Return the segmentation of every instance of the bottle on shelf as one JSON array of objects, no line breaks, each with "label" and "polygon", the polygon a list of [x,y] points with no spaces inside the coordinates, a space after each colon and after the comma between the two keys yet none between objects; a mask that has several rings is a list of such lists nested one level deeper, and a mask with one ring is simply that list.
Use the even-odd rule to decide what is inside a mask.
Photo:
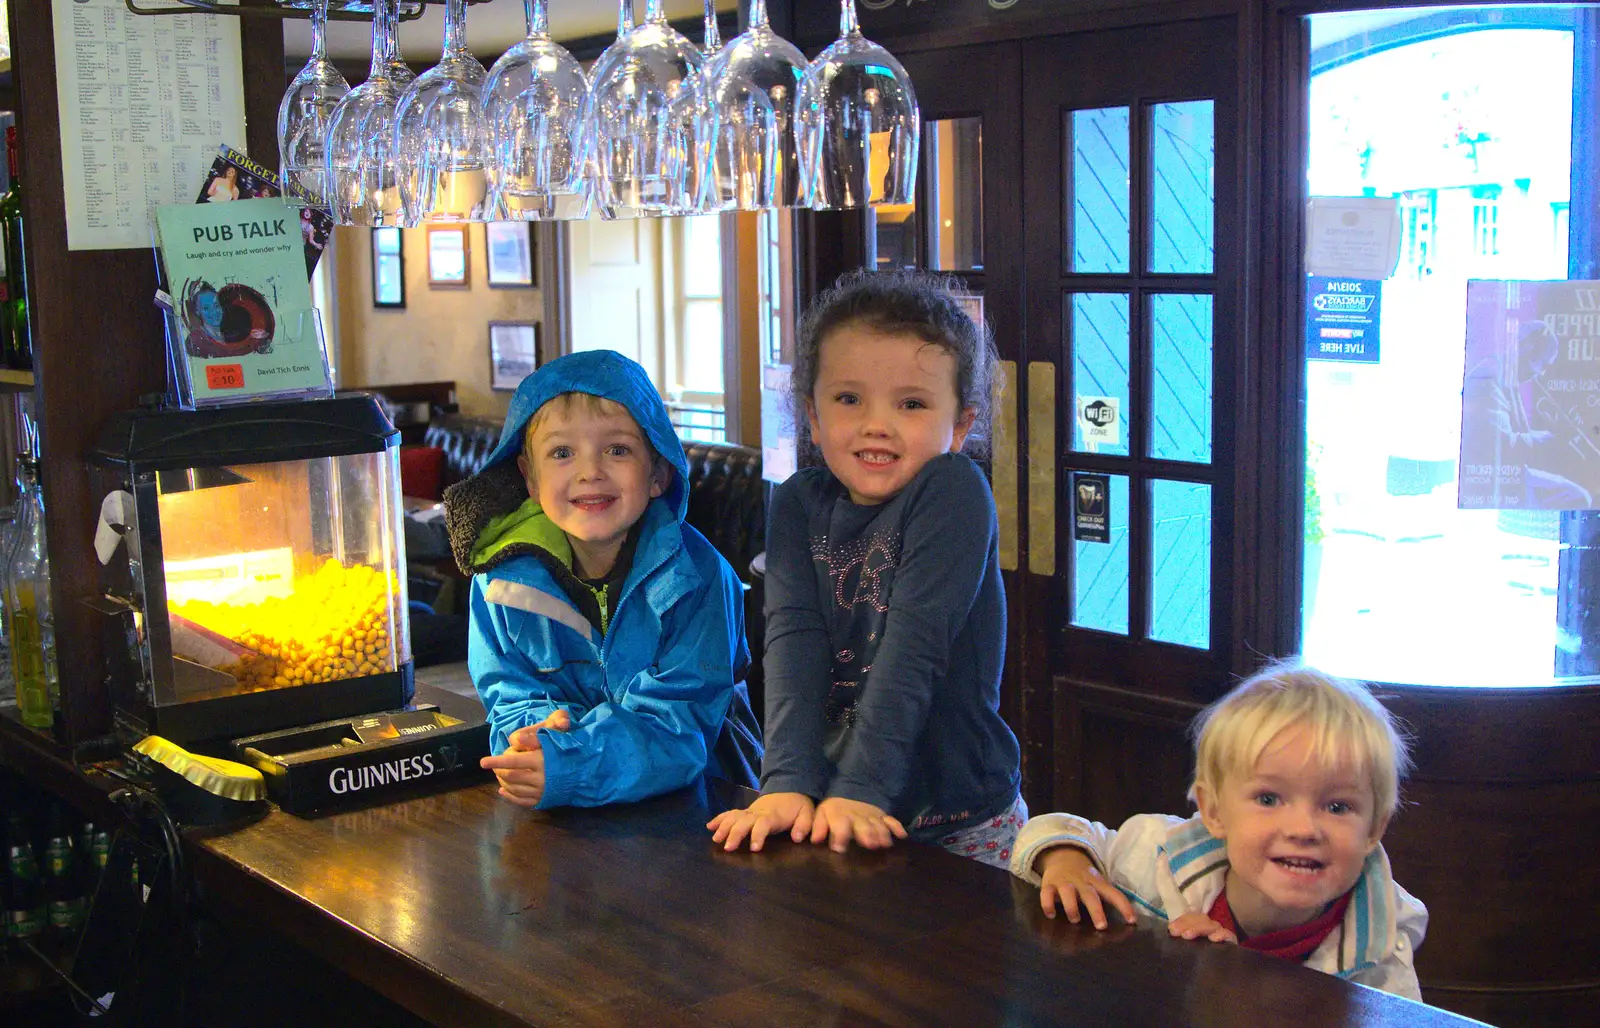
[{"label": "bottle on shelf", "polygon": [[6,127],[6,145],[11,187],[0,200],[0,240],[3,244],[4,299],[0,306],[0,355],[7,367],[31,371],[33,364],[30,329],[28,319],[22,207],[22,194],[16,126]]},{"label": "bottle on shelf", "polygon": [[30,943],[36,945],[43,937],[47,916],[43,889],[30,831],[23,810],[14,808],[8,811],[5,845],[7,863],[4,902],[5,930],[7,949],[13,952],[24,951]]},{"label": "bottle on shelf", "polygon": [[48,934],[59,941],[70,941],[76,938],[83,925],[85,901],[77,864],[78,858],[69,827],[69,820],[59,804],[52,804],[44,859],[43,878],[48,908]]},{"label": "bottle on shelf", "polygon": [[0,703],[15,704],[16,692],[11,658],[9,617],[4,613],[5,579],[10,552],[15,539],[15,506],[0,507]]},{"label": "bottle on shelf", "polygon": [[50,572],[42,496],[38,481],[37,462],[31,454],[19,455],[19,476],[22,492],[19,498],[16,536],[5,569],[5,606],[19,713],[25,726],[48,730],[54,726],[59,688],[51,607]]}]

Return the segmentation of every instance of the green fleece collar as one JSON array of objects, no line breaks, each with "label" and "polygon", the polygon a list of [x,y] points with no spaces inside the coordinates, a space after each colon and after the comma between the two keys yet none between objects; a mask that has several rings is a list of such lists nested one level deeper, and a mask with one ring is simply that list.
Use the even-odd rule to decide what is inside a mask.
[{"label": "green fleece collar", "polygon": [[549,554],[570,571],[573,564],[573,554],[570,542],[563,531],[543,512],[537,500],[531,497],[511,512],[493,517],[486,523],[473,547],[472,558],[474,567],[483,567],[508,547],[521,545],[537,547]]}]

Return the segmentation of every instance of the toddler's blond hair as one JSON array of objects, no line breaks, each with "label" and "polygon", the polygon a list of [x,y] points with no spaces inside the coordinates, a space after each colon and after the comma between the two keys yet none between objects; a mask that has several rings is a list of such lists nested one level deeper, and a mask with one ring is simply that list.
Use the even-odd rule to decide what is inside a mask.
[{"label": "toddler's blond hair", "polygon": [[1188,796],[1194,802],[1198,785],[1214,796],[1227,776],[1250,772],[1273,739],[1289,727],[1306,726],[1312,733],[1312,758],[1326,770],[1347,761],[1368,772],[1374,794],[1374,826],[1384,826],[1399,804],[1399,781],[1411,767],[1408,746],[1393,717],[1362,683],[1339,678],[1313,668],[1289,662],[1270,665],[1242,683],[1204,711],[1196,721],[1196,771]]}]

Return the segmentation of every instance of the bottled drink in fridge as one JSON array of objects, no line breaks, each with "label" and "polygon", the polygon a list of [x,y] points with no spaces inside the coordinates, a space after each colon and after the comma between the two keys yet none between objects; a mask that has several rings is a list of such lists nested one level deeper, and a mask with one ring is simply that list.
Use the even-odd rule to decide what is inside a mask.
[{"label": "bottled drink in fridge", "polygon": [[14,809],[8,813],[5,843],[7,864],[4,903],[6,945],[14,951],[22,950],[30,943],[37,943],[43,935],[47,915],[39,870],[25,816],[20,810]]},{"label": "bottled drink in fridge", "polygon": [[48,932],[59,940],[73,940],[82,927],[85,907],[83,890],[76,863],[78,858],[69,827],[69,821],[59,805],[53,805],[49,821],[50,825],[46,843],[43,879],[48,907]]}]

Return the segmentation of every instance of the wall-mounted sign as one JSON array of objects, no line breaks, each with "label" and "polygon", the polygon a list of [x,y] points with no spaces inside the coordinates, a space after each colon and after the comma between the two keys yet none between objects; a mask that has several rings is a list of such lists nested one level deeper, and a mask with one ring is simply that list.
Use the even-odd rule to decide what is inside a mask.
[{"label": "wall-mounted sign", "polygon": [[1338,278],[1308,275],[1306,306],[1306,359],[1316,360],[1379,363],[1379,331],[1382,282],[1377,280]]}]

